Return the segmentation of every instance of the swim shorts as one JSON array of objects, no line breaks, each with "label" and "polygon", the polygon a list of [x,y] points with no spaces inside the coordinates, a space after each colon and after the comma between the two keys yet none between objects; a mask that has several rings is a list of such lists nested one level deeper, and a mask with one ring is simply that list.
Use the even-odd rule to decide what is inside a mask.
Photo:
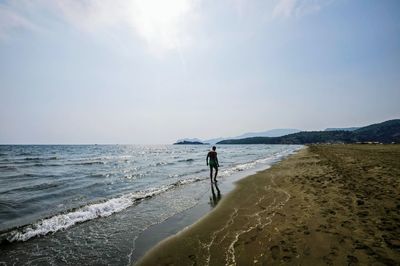
[{"label": "swim shorts", "polygon": [[216,161],[212,160],[209,161],[209,166],[213,168],[218,168],[218,165]]}]

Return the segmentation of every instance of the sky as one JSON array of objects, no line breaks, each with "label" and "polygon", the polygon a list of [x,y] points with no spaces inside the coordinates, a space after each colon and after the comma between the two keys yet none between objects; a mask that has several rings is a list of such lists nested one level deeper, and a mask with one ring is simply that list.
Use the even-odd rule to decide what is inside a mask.
[{"label": "sky", "polygon": [[328,127],[362,126],[400,117],[400,1],[392,0],[167,0],[0,0],[0,143],[5,144],[165,144],[187,137],[203,139],[232,136],[277,128],[296,128],[302,130],[322,130]]}]

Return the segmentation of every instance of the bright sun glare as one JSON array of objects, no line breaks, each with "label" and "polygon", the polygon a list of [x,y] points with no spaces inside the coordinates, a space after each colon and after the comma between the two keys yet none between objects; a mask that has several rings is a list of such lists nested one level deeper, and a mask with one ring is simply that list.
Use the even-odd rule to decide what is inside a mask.
[{"label": "bright sun glare", "polygon": [[184,33],[186,21],[192,8],[191,2],[187,0],[138,0],[133,2],[132,0],[129,11],[129,18],[140,35],[149,43],[169,49],[174,48],[177,46],[180,39]]}]

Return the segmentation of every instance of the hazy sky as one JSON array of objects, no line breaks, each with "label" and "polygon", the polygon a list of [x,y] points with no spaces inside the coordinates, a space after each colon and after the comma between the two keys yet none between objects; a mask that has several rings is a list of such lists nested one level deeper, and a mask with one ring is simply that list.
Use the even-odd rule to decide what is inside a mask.
[{"label": "hazy sky", "polygon": [[396,0],[270,0],[131,0],[0,0],[0,143],[170,143],[179,138],[188,137],[207,138],[238,135],[250,131],[262,131],[275,128],[293,128],[312,130],[334,127],[360,126],[400,117],[400,1]]}]

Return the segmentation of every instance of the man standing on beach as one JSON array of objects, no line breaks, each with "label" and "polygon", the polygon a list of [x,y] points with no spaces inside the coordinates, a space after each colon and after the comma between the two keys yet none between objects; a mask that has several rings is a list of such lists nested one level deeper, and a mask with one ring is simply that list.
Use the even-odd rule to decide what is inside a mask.
[{"label": "man standing on beach", "polygon": [[206,158],[206,162],[210,167],[210,178],[212,183],[213,171],[214,168],[215,170],[214,182],[217,182],[216,178],[218,173],[218,169],[219,165],[217,155],[216,148],[217,147],[213,146],[211,151],[209,151]]}]

